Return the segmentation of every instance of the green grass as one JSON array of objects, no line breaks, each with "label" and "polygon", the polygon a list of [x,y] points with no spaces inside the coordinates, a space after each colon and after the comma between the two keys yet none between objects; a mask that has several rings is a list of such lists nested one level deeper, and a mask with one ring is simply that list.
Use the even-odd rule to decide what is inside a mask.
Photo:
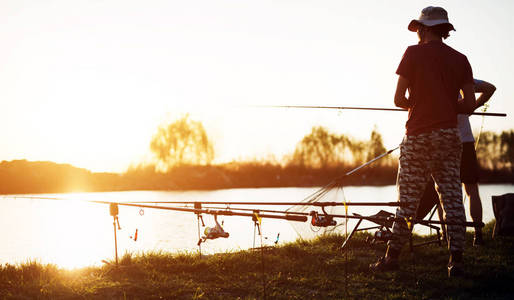
[{"label": "green grass", "polygon": [[[466,276],[462,278],[448,278],[446,268],[448,253],[446,248],[434,245],[417,248],[413,257],[407,250],[403,253],[400,271],[390,273],[372,274],[368,271],[368,265],[384,252],[384,246],[368,247],[365,242],[366,234],[355,235],[347,255],[339,251],[344,236],[326,236],[311,242],[301,241],[266,250],[263,257],[261,251],[247,251],[219,254],[201,258],[196,253],[174,254],[159,252],[135,255],[127,254],[121,258],[119,268],[111,264],[100,267],[91,267],[72,271],[60,269],[52,265],[43,265],[31,262],[20,265],[3,265],[0,270],[0,298],[7,299],[264,299],[318,299],[511,299],[514,294],[514,238],[486,239],[486,246],[479,248],[471,247],[471,234],[467,236],[467,249],[464,256]],[[492,224],[488,224],[485,231],[489,238]],[[427,237],[415,237],[416,242],[424,241]]]}]

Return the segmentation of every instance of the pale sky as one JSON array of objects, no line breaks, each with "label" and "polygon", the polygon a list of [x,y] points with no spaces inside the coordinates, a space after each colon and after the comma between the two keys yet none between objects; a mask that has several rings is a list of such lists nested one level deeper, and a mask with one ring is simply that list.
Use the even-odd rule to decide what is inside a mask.
[{"label": "pale sky", "polygon": [[[393,95],[397,79],[395,70],[406,47],[417,42],[416,34],[407,30],[408,21],[418,17],[422,8],[429,5],[444,6],[456,30],[445,43],[467,55],[476,77],[494,83],[498,90],[491,100],[489,112],[508,112],[508,118],[485,118],[484,130],[499,131],[513,129],[514,94],[513,19],[514,1],[386,1],[262,1],[92,0],[0,0],[0,161],[17,159],[44,160],[66,163],[96,171],[122,172],[132,163],[137,163],[149,158],[149,143],[159,124],[189,112],[193,118],[203,123],[214,143],[218,162],[244,158],[280,157],[292,152],[297,142],[316,125],[324,126],[336,133],[344,133],[366,140],[375,124],[384,137],[387,148],[395,147],[403,136],[406,113],[387,112],[260,109],[244,107],[248,105],[316,105],[393,107]],[[479,129],[482,118],[472,117],[472,127]]]}]

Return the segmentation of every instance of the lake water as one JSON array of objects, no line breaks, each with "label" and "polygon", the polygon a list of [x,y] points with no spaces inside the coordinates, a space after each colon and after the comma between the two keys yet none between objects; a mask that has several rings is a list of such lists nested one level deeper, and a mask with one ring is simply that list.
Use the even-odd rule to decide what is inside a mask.
[{"label": "lake water", "polygon": [[[102,264],[102,260],[114,260],[114,243],[113,220],[109,213],[109,205],[91,203],[82,201],[27,199],[14,196],[0,196],[0,232],[2,239],[0,250],[0,263],[21,263],[33,260],[43,263],[51,263],[66,268],[71,268]],[[196,216],[191,213],[152,209],[143,209],[119,206],[119,219],[121,228],[118,232],[118,252],[120,256],[127,252],[134,253],[152,251],[183,252],[198,252],[198,230]],[[171,192],[151,191],[116,192],[48,195],[37,195],[73,200],[136,201],[262,201],[299,202],[314,192],[318,188],[263,188],[259,189],[231,189],[227,190]],[[202,253],[209,253],[247,249],[254,246],[254,225],[250,217],[220,216],[218,221],[224,221],[224,229],[230,233],[230,237],[207,241],[202,246]],[[306,238],[314,235],[308,222],[291,226],[290,222],[284,220],[262,219],[263,245],[272,245],[278,239],[279,244],[296,240],[298,236],[297,231],[301,231]],[[351,202],[387,202],[396,201],[396,186],[365,187],[345,187],[343,192],[334,193],[328,201],[342,201],[342,197]],[[491,196],[514,192],[514,185],[480,185],[480,193],[484,209],[484,223],[494,219],[491,203]],[[393,212],[396,208],[360,207],[350,207],[349,213],[373,214],[382,209]],[[207,226],[213,226],[213,217],[205,215],[204,220]],[[415,229],[419,234],[429,233],[425,227],[418,225]],[[289,207],[269,206],[268,209],[284,210]],[[138,234],[137,242],[132,239],[137,228]],[[260,238],[256,237],[255,246],[260,246]],[[466,201],[467,217],[470,221],[467,199]],[[351,230],[353,223],[349,223],[347,230]]]}]

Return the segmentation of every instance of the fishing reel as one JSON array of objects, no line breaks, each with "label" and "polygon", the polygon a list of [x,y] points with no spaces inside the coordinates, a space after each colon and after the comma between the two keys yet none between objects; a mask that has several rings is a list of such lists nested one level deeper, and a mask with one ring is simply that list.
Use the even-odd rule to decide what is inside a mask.
[{"label": "fishing reel", "polygon": [[385,243],[392,239],[393,237],[393,233],[386,227],[381,226],[374,234],[374,236],[371,240],[367,239],[366,240],[372,245],[373,245],[379,242],[383,242]]},{"label": "fishing reel", "polygon": [[206,227],[204,231],[204,236],[201,237],[198,242],[198,247],[203,242],[204,242],[209,239],[225,238],[229,238],[229,233],[225,231],[224,230],[222,226],[218,223],[217,219],[217,215],[214,215],[215,226],[211,227]]},{"label": "fishing reel", "polygon": [[330,216],[325,212],[324,207],[322,207],[323,213],[324,214],[320,214],[316,211],[311,211],[310,214],[312,216],[311,221],[311,225],[314,226],[319,227],[323,227],[336,226],[337,222],[334,220],[332,216]]}]

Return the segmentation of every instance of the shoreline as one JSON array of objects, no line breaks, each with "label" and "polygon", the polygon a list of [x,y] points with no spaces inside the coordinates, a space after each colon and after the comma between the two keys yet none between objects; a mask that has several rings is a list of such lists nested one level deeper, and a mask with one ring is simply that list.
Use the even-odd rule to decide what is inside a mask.
[{"label": "shoreline", "polygon": [[[484,230],[486,234],[486,246],[479,248],[471,247],[472,234],[466,234],[465,276],[461,278],[448,278],[446,270],[448,251],[445,247],[430,245],[415,249],[415,260],[406,248],[401,257],[400,270],[395,272],[370,274],[367,265],[375,261],[377,256],[383,254],[384,246],[380,245],[370,248],[365,241],[369,234],[359,233],[353,238],[347,255],[339,251],[343,236],[330,235],[311,241],[297,241],[262,251],[243,251],[213,255],[200,259],[197,254],[142,253],[137,255],[127,254],[121,257],[119,267],[113,264],[69,270],[62,269],[54,265],[43,265],[32,262],[19,265],[4,264],[0,268],[0,297],[8,298],[95,299],[258,299],[266,298],[281,299],[334,299],[349,298],[372,299],[380,298],[467,299],[508,299],[514,292],[514,288],[511,283],[514,278],[514,262],[513,258],[514,242],[513,237],[501,237],[491,240],[490,235],[493,224],[489,223]],[[427,238],[415,236],[415,242],[423,242]]]}]

